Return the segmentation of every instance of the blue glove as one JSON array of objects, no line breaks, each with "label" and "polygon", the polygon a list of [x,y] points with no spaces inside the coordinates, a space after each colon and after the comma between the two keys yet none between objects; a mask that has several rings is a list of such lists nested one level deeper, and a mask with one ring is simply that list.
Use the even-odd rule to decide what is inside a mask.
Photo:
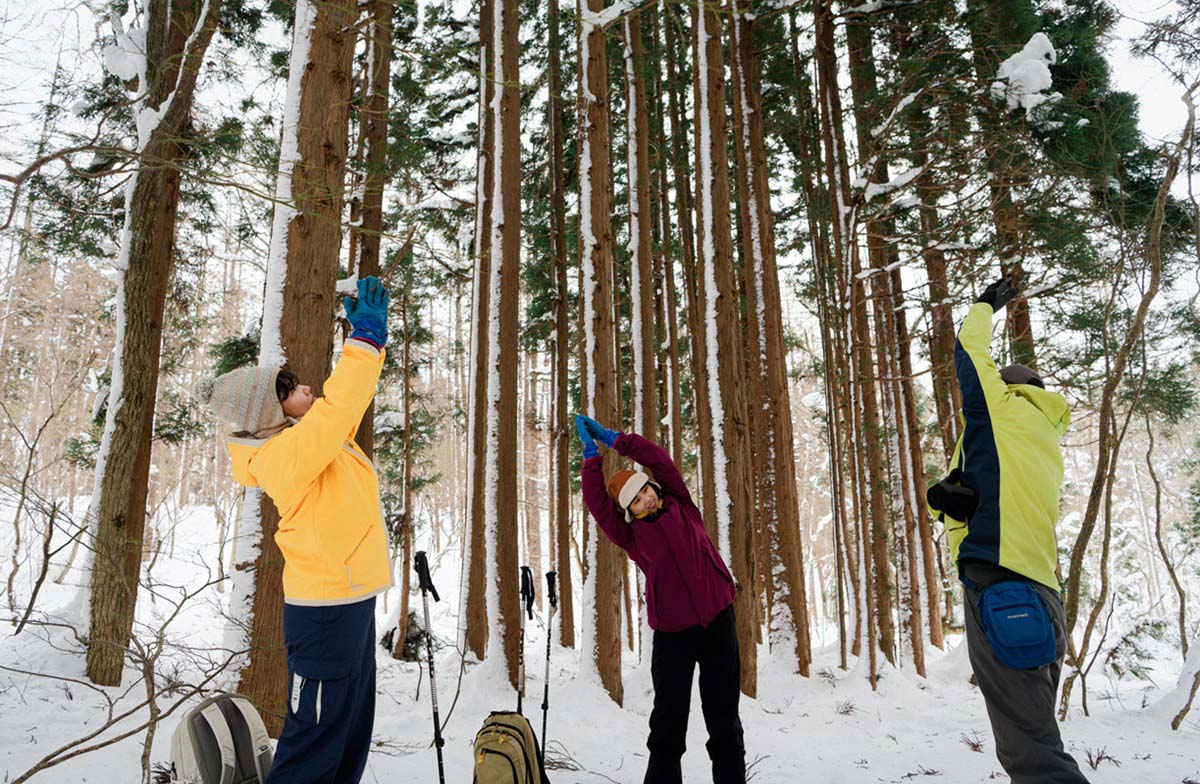
[{"label": "blue glove", "polygon": [[581,414],[577,414],[575,418],[575,423],[578,436],[583,446],[582,454],[585,459],[599,456],[599,451],[587,425],[591,420]]},{"label": "blue glove", "polygon": [[357,301],[347,296],[343,303],[347,318],[353,329],[350,339],[364,339],[380,348],[386,345],[388,338],[387,323],[386,319],[389,296],[383,284],[376,277],[368,277],[357,281],[358,297]]},{"label": "blue glove", "polygon": [[618,431],[609,430],[593,419],[587,417],[583,417],[586,426],[590,434],[593,438],[611,449],[620,434]]}]

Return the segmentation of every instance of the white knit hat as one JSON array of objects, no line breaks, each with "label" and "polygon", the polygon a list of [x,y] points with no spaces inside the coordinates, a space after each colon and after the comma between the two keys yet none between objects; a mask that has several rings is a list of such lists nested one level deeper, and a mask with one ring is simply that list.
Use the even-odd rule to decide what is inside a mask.
[{"label": "white knit hat", "polygon": [[208,406],[217,417],[232,427],[234,432],[256,433],[285,423],[286,419],[276,393],[276,381],[279,369],[250,366],[236,369],[214,378],[210,377],[199,381],[193,393],[197,401]]}]

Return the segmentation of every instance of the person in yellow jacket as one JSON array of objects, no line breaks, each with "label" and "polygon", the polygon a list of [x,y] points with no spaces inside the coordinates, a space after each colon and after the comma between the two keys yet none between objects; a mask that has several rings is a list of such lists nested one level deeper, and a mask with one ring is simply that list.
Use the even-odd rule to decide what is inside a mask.
[{"label": "person in yellow jacket", "polygon": [[1064,749],[1054,711],[1066,641],[1063,605],[1058,591],[1055,529],[1064,470],[1060,440],[1071,420],[1068,404],[1062,396],[1047,389],[1039,373],[1021,364],[998,369],[989,352],[993,318],[1019,291],[1007,275],[984,290],[964,319],[953,356],[962,398],[963,431],[952,458],[950,476],[928,489],[927,501],[946,526],[952,554],[964,586],[964,614],[969,657],[992,724],[999,760],[1015,784],[1087,784],[1075,761]]},{"label": "person in yellow jacket", "polygon": [[277,506],[281,517],[275,539],[283,555],[284,633],[289,674],[289,705],[267,784],[340,784],[359,781],[365,768],[373,730],[375,690],[375,596],[394,585],[376,473],[371,462],[353,440],[357,426],[374,396],[385,356],[388,292],[375,277],[358,281],[358,301],[347,298],[344,306],[353,330],[320,399],[290,371],[256,367],[238,369],[204,384],[196,395],[235,431],[228,441],[235,480],[249,487],[261,487]]}]

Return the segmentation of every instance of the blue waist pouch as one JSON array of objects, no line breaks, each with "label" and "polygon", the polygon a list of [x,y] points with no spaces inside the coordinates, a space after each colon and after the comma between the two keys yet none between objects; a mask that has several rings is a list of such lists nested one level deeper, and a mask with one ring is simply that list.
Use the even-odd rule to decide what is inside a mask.
[{"label": "blue waist pouch", "polygon": [[995,583],[979,591],[978,606],[983,628],[997,658],[1003,665],[1015,669],[1034,669],[1053,662],[1057,657],[1055,633],[1049,613],[1042,599],[1031,582],[1010,580]]}]

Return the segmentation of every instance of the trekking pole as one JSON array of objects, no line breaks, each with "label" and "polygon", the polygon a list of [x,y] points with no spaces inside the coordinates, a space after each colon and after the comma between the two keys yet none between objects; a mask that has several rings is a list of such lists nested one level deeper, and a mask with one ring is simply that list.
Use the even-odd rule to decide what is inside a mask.
[{"label": "trekking pole", "polygon": [[441,600],[431,578],[425,551],[418,551],[415,556],[414,567],[417,573],[423,601],[428,665],[430,677],[430,692],[433,712],[434,738],[437,756],[439,777],[440,784],[445,784],[443,754],[442,750],[444,743],[441,731],[436,689],[432,631],[430,620],[428,594],[432,594],[435,602]]},{"label": "trekking pole", "polygon": [[534,586],[531,568],[523,565],[520,569],[520,591],[521,601],[525,606],[520,616],[521,618],[519,648],[519,663],[517,687],[518,696],[517,713],[523,713],[523,699],[525,688],[525,660],[524,651],[526,620],[526,614],[529,619],[533,618],[533,607],[535,596]]},{"label": "trekking pole", "polygon": [[551,642],[552,636],[552,624],[554,615],[557,608],[556,579],[556,571],[550,571],[546,573],[547,589],[547,594],[550,606],[547,625],[546,664],[544,686],[544,696],[542,705],[543,715],[543,728],[541,736],[541,766],[544,770],[544,762],[547,742],[546,735],[548,708]]}]

